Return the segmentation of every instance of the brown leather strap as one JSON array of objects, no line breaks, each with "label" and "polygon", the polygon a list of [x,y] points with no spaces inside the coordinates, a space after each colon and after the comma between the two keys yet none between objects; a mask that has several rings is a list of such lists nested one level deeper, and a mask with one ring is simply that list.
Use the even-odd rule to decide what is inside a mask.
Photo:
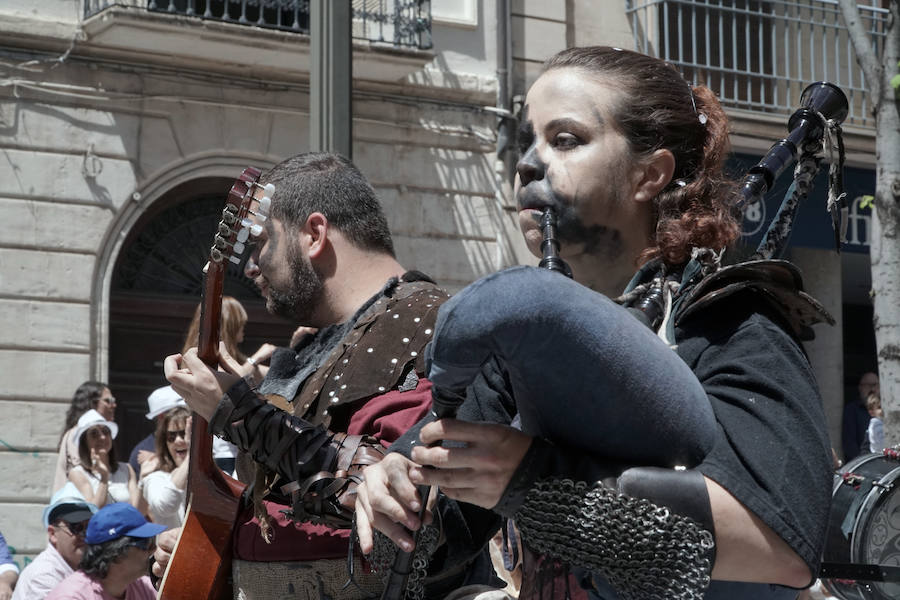
[{"label": "brown leather strap", "polygon": [[349,435],[340,433],[333,436],[330,443],[335,455],[333,471],[320,471],[306,478],[301,482],[293,482],[281,487],[282,492],[291,496],[292,509],[289,515],[293,519],[324,524],[334,528],[351,528],[354,504],[351,500],[355,495],[357,486],[362,480],[361,472],[364,467],[380,461],[385,452],[378,440],[370,436]]}]

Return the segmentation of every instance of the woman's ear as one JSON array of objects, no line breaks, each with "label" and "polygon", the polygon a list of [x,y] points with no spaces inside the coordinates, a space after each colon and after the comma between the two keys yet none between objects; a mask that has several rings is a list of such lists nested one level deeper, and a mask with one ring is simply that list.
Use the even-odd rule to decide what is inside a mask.
[{"label": "woman's ear", "polygon": [[660,149],[655,151],[648,157],[640,161],[636,169],[634,199],[639,202],[645,202],[653,200],[670,182],[674,173],[675,161],[673,154],[667,149]]}]

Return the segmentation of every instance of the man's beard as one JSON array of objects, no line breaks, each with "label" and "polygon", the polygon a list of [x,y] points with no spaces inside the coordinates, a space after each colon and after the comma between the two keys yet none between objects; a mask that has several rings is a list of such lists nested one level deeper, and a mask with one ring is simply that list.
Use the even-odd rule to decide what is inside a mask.
[{"label": "man's beard", "polygon": [[321,300],[323,293],[323,284],[320,275],[308,261],[298,252],[292,251],[288,257],[291,276],[290,289],[282,291],[269,286],[267,307],[270,312],[286,318],[299,325],[310,325],[312,316]]}]

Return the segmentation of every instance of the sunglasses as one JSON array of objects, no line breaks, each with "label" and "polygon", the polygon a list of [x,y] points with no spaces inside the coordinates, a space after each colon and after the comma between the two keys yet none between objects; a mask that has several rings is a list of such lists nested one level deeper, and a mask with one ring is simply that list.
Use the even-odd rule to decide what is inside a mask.
[{"label": "sunglasses", "polygon": [[186,439],[186,430],[182,429],[181,430],[169,431],[166,432],[166,437],[167,441],[171,443],[176,441],[178,437],[182,437],[182,438]]},{"label": "sunglasses", "polygon": [[156,546],[155,537],[150,537],[148,538],[133,538],[129,545],[136,547],[144,551],[154,550]]},{"label": "sunglasses", "polygon": [[88,521],[84,521],[75,523],[70,523],[66,521],[60,521],[57,525],[57,527],[64,529],[70,533],[73,537],[85,537]]}]

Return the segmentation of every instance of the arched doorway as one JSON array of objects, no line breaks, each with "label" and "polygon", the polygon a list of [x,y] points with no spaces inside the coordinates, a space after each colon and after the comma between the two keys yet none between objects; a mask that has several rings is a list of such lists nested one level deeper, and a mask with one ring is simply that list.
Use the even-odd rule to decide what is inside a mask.
[{"label": "arched doorway", "polygon": [[[207,261],[215,229],[220,219],[224,199],[233,181],[222,178],[204,178],[189,181],[174,188],[152,205],[129,232],[114,267],[110,290],[109,341],[109,383],[118,401],[116,420],[121,427],[116,442],[117,456],[124,461],[134,445],[153,430],[153,424],[145,418],[148,393],[166,384],[162,370],[164,357],[181,350],[188,325],[200,299],[203,280],[202,269]],[[288,322],[269,314],[253,283],[234,265],[230,265],[226,276],[225,293],[239,299],[246,309],[249,317],[242,349],[249,354],[265,341],[284,346],[288,341],[293,327]]]}]

